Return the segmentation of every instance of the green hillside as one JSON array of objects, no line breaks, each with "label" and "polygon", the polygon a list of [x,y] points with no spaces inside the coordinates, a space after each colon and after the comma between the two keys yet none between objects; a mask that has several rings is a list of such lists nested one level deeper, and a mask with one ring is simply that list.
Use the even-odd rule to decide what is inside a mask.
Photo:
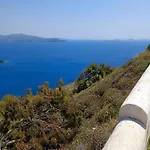
[{"label": "green hillside", "polygon": [[79,147],[85,147],[85,149],[93,150],[94,149],[101,149],[104,145],[110,135],[116,124],[118,115],[118,112],[121,105],[124,101],[139,79],[150,63],[150,49],[148,46],[148,49],[134,58],[130,60],[125,64],[121,67],[117,69],[103,80],[96,83],[86,90],[82,91],[78,94],[74,96],[74,100],[76,104],[76,111],[79,112],[83,119],[83,121],[80,127],[79,132],[74,139],[71,146],[70,147],[74,146],[74,150],[77,145],[79,145]]},{"label": "green hillside", "polygon": [[[58,84],[58,88],[54,89],[49,88],[49,84],[46,82],[40,86],[36,95],[33,95],[30,89],[27,90],[26,95],[22,97],[18,97],[10,95],[5,96],[0,103],[0,141],[2,149],[22,150],[26,149],[31,150],[39,150],[50,149],[91,150],[101,149],[104,145],[109,137],[117,122],[118,112],[121,105],[143,73],[150,63],[150,49],[148,46],[148,49],[129,61],[121,67],[113,70],[113,72],[105,76],[98,81],[94,82],[88,87],[78,93],[72,93],[63,86],[63,82],[61,79]],[[94,81],[93,80],[90,76],[90,81]]]}]

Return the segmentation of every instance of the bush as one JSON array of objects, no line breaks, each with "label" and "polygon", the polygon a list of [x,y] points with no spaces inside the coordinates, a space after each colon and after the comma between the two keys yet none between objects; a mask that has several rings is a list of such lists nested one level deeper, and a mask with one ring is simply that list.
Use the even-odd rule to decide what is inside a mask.
[{"label": "bush", "polygon": [[103,63],[99,64],[101,65],[99,67],[98,65],[94,63],[95,64],[92,64],[86,69],[81,73],[76,82],[77,87],[74,91],[73,89],[73,92],[77,91],[77,93],[78,93],[83,90],[88,88],[89,87],[94,83],[97,81],[98,81],[104,78],[105,76],[110,74],[114,69],[108,66],[107,66]]},{"label": "bush", "polygon": [[60,146],[65,144],[72,140],[76,134],[79,126],[80,125],[78,117],[73,110],[74,110],[72,102],[72,98],[67,90],[63,85],[63,80],[59,80],[59,88],[54,89],[50,89],[47,81],[39,87],[37,95],[33,95],[30,89],[28,91],[25,96],[19,98],[14,96],[10,95],[5,96],[0,103],[0,108],[1,106],[0,113],[1,118],[0,127],[0,134],[3,134],[0,137],[0,142],[5,143],[4,145],[7,145],[7,142],[12,141],[11,147],[15,147],[19,150],[26,149],[40,149],[38,150],[47,149],[54,149],[52,148],[58,149]]},{"label": "bush", "polygon": [[147,48],[147,50],[150,50],[150,43]]}]

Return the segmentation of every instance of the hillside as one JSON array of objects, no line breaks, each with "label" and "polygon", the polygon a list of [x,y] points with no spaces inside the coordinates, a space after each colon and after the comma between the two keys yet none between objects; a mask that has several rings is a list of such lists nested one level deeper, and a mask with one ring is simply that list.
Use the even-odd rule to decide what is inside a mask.
[{"label": "hillside", "polygon": [[[106,76],[99,81],[96,82],[86,89],[76,94],[70,94],[66,87],[62,86],[64,81],[60,80],[56,89],[50,89],[47,82],[40,86],[36,95],[33,95],[31,89],[28,89],[25,96],[19,97],[8,95],[5,96],[0,103],[0,138],[1,148],[23,150],[23,149],[34,150],[52,149],[81,150],[99,150],[103,147],[110,135],[117,122],[118,112],[121,105],[130,92],[145,70],[150,63],[150,46],[148,49],[129,61],[121,67],[114,70],[111,74]],[[74,86],[73,82],[70,87]]]},{"label": "hillside", "polygon": [[31,35],[21,34],[11,34],[9,35],[0,35],[0,41],[4,41],[9,42],[7,41],[16,42],[64,42],[65,40],[58,38],[45,38]]},{"label": "hillside", "polygon": [[141,76],[147,67],[150,63],[150,51],[148,50],[147,50],[142,53],[138,55],[134,58],[130,60],[125,64],[121,67],[115,70],[112,74],[108,76],[102,81],[100,81],[96,83],[86,90],[82,91],[74,96],[74,101],[76,104],[76,111],[82,116],[83,120],[83,121],[79,129],[79,132],[74,139],[69,149],[77,147],[84,147],[84,149],[94,150],[95,149],[101,149],[104,145],[111,133],[117,122],[117,118],[119,109],[121,105]]}]

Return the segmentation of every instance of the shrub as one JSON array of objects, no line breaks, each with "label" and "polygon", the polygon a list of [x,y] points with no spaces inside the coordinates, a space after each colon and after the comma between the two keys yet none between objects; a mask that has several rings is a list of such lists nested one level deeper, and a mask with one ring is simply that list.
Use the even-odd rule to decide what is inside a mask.
[{"label": "shrub", "polygon": [[147,48],[147,50],[150,50],[150,43]]},{"label": "shrub", "polygon": [[101,63],[99,67],[98,65],[94,63],[94,64],[89,65],[89,67],[82,72],[78,78],[76,82],[77,88],[78,89],[73,90],[73,92],[77,91],[77,93],[78,93],[83,90],[88,88],[89,87],[94,83],[97,81],[98,81],[105,77],[105,76],[110,74],[113,70],[114,69],[110,67],[105,65],[104,63]]}]

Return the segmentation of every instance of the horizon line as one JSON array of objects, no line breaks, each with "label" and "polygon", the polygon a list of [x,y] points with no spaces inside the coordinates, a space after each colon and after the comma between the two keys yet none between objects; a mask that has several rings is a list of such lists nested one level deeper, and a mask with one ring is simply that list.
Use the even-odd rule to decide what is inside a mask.
[{"label": "horizon line", "polygon": [[11,33],[7,34],[0,34],[0,36],[4,36],[15,35],[21,35],[30,36],[34,36],[42,38],[58,38],[68,40],[99,40],[114,41],[120,41],[131,40],[129,41],[138,40],[150,40],[150,39],[144,38],[109,38],[111,39],[107,38],[102,38],[104,39],[100,38],[72,38],[66,37],[68,38],[62,37],[57,37],[59,36],[55,37],[50,37],[37,35],[25,33]]}]

